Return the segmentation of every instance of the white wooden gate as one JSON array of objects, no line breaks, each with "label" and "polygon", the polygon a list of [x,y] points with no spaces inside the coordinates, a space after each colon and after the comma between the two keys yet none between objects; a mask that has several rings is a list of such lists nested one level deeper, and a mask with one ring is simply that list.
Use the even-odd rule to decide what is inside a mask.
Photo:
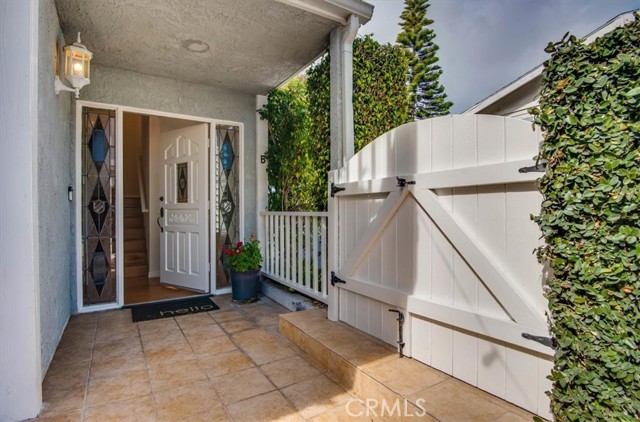
[{"label": "white wooden gate", "polygon": [[398,331],[396,317],[389,309],[398,309],[406,315],[404,330],[405,354],[544,417],[549,417],[549,402],[544,392],[551,387],[546,377],[552,368],[552,349],[537,342],[523,338],[522,333],[548,338],[545,314],[547,306],[542,293],[543,267],[538,264],[533,251],[540,243],[540,232],[529,215],[538,213],[542,201],[533,181],[542,174],[519,170],[533,165],[541,136],[531,128],[531,122],[494,116],[473,115],[443,117],[407,124],[393,130],[378,138],[353,157],[343,169],[330,173],[330,182],[342,189],[329,202],[329,268],[334,270],[336,285],[330,289],[329,314],[391,344],[396,344]]}]

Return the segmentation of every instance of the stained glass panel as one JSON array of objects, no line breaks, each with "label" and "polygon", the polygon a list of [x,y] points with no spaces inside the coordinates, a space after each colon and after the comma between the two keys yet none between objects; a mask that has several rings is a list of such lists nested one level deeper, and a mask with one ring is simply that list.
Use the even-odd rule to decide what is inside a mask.
[{"label": "stained glass panel", "polygon": [[188,163],[184,163],[178,163],[176,167],[177,167],[177,203],[188,203]]},{"label": "stained glass panel", "polygon": [[216,139],[217,159],[215,165],[217,205],[216,232],[216,254],[217,258],[216,271],[216,288],[222,288],[230,285],[230,276],[224,265],[224,247],[234,245],[239,241],[239,164],[238,156],[239,146],[239,126],[216,125]]},{"label": "stained glass panel", "polygon": [[115,111],[109,110],[83,108],[82,170],[82,189],[81,196],[82,210],[83,276],[83,305],[111,303],[116,301],[116,272],[115,205],[116,174],[115,149],[116,144],[115,133]]}]

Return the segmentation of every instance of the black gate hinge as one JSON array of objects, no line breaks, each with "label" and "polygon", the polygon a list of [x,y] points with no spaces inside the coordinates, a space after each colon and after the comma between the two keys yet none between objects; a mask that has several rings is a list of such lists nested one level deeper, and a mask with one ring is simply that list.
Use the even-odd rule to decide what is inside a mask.
[{"label": "black gate hinge", "polygon": [[343,280],[338,277],[334,271],[331,271],[331,285],[334,286],[338,283],[345,284],[346,284],[346,281]]},{"label": "black gate hinge", "polygon": [[407,181],[406,179],[402,178],[396,176],[397,182],[397,187],[405,188],[407,185],[414,185],[417,183],[414,181]]},{"label": "black gate hinge", "polygon": [[553,337],[549,337],[537,336],[526,333],[522,333],[523,338],[537,342],[552,349],[555,349],[557,344],[556,339]]},{"label": "black gate hinge", "polygon": [[332,181],[331,185],[331,189],[330,193],[331,197],[335,197],[335,194],[339,192],[347,190],[345,189],[347,188],[336,186]]},{"label": "black gate hinge", "polygon": [[546,163],[537,163],[536,165],[525,167],[523,167],[518,170],[520,174],[521,173],[540,172],[545,172],[546,170]]}]

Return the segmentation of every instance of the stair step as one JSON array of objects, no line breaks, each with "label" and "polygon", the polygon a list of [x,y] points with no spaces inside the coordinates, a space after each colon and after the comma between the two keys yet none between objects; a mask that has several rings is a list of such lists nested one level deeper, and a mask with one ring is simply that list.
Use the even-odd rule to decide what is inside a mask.
[{"label": "stair step", "polygon": [[124,198],[123,204],[125,208],[130,207],[136,207],[140,208],[141,203],[140,198]]},{"label": "stair step", "polygon": [[144,229],[142,228],[129,228],[125,230],[124,231],[124,240],[145,239]]},{"label": "stair step", "polygon": [[145,251],[146,253],[146,240],[144,239],[133,239],[131,240],[125,240],[124,243],[124,249],[125,253]]},{"label": "stair step", "polygon": [[148,275],[148,269],[147,265],[133,265],[129,266],[125,266],[124,271],[124,276],[125,278],[129,277],[144,276]]},{"label": "stair step", "polygon": [[125,229],[136,228],[140,228],[144,227],[144,220],[140,217],[125,217],[124,220],[124,227]]},{"label": "stair step", "polygon": [[133,208],[127,207],[123,208],[123,213],[124,217],[141,217],[142,213],[139,205],[136,207],[131,207]]},{"label": "stair step", "polygon": [[124,266],[135,265],[147,265],[147,256],[146,251],[140,251],[138,252],[126,252],[124,255]]}]

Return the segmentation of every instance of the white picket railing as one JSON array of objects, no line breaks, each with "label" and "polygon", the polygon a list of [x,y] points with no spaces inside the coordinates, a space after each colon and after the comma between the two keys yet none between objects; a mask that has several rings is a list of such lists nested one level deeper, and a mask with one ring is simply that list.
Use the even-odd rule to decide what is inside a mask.
[{"label": "white picket railing", "polygon": [[263,221],[263,232],[261,238],[263,253],[263,274],[282,284],[327,304],[328,292],[327,253],[327,212],[261,212],[260,217]]}]

